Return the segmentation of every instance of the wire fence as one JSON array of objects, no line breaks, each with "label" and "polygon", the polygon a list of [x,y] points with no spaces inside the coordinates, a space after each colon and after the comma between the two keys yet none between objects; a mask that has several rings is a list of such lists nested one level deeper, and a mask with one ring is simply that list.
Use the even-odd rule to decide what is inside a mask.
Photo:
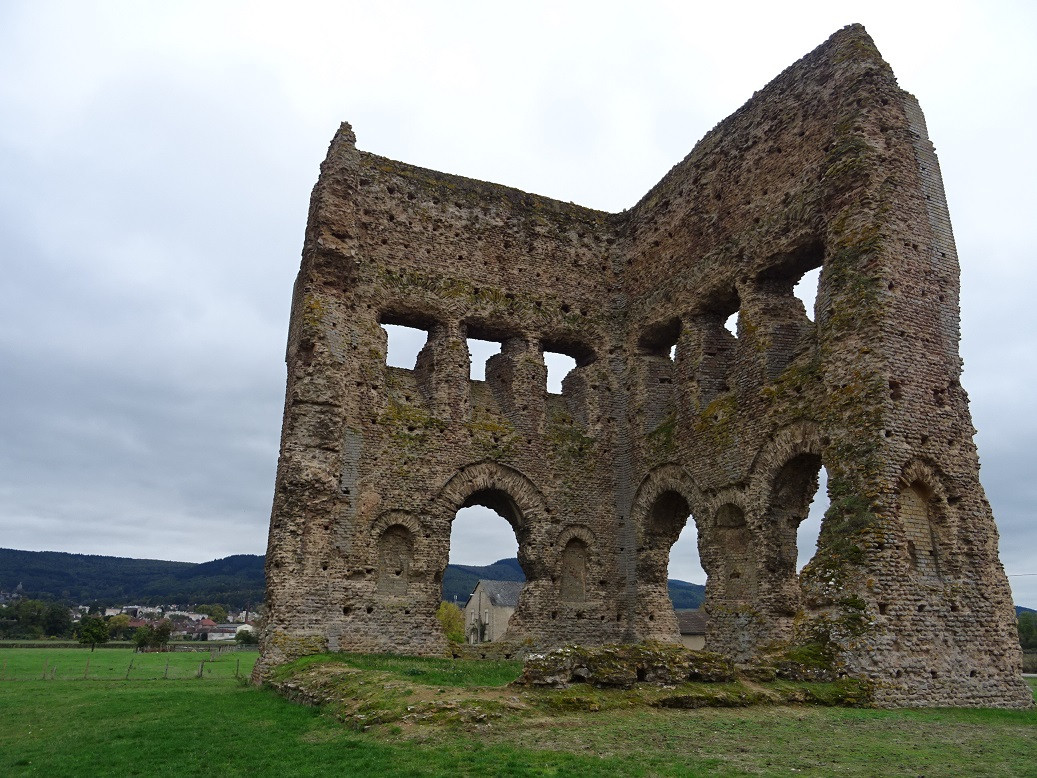
[{"label": "wire fence", "polygon": [[150,681],[173,680],[247,680],[257,657],[256,653],[219,652],[215,650],[207,653],[191,652],[131,653],[117,649],[105,649],[92,652],[85,649],[0,649],[0,682],[35,681]]}]

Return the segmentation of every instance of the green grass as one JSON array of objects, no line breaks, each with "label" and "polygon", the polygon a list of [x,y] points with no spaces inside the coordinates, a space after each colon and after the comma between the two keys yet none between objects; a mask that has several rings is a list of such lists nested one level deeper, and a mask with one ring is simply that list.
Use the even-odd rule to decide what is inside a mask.
[{"label": "green grass", "polygon": [[[1016,776],[1037,774],[1037,714],[1033,711],[955,710],[886,711],[802,706],[677,710],[614,707],[600,713],[527,711],[472,725],[383,725],[361,733],[343,725],[327,712],[287,702],[269,690],[252,688],[234,679],[235,668],[245,675],[256,655],[230,653],[206,663],[202,678],[194,677],[205,654],[137,655],[129,681],[124,678],[131,654],[123,650],[0,649],[0,667],[6,659],[9,674],[33,679],[0,681],[0,775],[91,776],[95,775],[404,776],[605,776],[786,775],[830,776]],[[346,663],[364,682],[428,684],[429,695],[448,687],[478,694],[480,686],[499,686],[514,663],[464,662],[462,669],[445,660],[352,656]],[[45,664],[55,669],[55,680],[40,680]],[[91,680],[81,680],[87,656],[91,657]],[[171,661],[170,679],[162,679],[167,658]]]},{"label": "green grass", "polygon": [[[42,679],[69,680],[145,680],[166,678],[170,680],[196,677],[200,669],[205,678],[234,678],[236,672],[242,677],[247,677],[259,655],[254,652],[230,652],[221,655],[217,649],[212,652],[178,652],[138,654],[126,649],[99,648],[92,652],[85,648],[65,648],[23,649],[0,649],[0,679],[21,681]],[[212,656],[222,657],[218,662],[209,661]]]},{"label": "green grass", "polygon": [[502,687],[516,679],[522,671],[522,662],[501,660],[472,660],[460,661],[444,658],[409,657],[393,655],[338,654],[305,657],[292,664],[296,668],[301,668],[314,664],[337,663],[361,670],[383,673],[414,683],[429,685],[456,687]]}]

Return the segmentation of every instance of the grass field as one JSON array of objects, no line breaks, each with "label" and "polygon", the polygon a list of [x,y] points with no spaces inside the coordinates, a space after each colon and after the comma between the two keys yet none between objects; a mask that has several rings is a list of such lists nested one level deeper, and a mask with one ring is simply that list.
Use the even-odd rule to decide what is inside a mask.
[{"label": "grass field", "polygon": [[[1037,712],[982,710],[883,711],[802,706],[682,710],[610,710],[606,712],[515,717],[472,726],[381,726],[362,733],[346,727],[326,713],[287,702],[268,690],[250,688],[234,676],[248,673],[256,654],[225,654],[197,669],[207,654],[129,654],[124,650],[0,649],[6,680],[0,682],[0,775],[92,776],[97,775],[363,776],[490,775],[686,776],[690,775],[935,776],[1037,776]],[[515,672],[514,663],[475,663],[474,669],[446,661],[361,657],[351,663],[370,679],[387,675],[432,689],[499,685]]]}]

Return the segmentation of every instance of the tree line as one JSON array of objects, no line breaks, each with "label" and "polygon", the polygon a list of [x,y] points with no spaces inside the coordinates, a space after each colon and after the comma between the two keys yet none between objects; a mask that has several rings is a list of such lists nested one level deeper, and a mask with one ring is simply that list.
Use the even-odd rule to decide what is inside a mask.
[{"label": "tree line", "polygon": [[[96,613],[86,614],[77,624],[73,620],[70,608],[64,603],[25,598],[0,606],[0,639],[12,640],[75,639],[92,648],[114,640],[132,640],[138,649],[161,648],[168,643],[177,617],[162,619],[147,625],[132,627],[129,614],[121,613],[106,617]],[[221,604],[205,604],[196,606],[196,612],[206,614],[218,622],[226,622],[228,617],[227,608]],[[254,633],[244,630],[236,638],[239,642],[250,643],[256,640]]]}]

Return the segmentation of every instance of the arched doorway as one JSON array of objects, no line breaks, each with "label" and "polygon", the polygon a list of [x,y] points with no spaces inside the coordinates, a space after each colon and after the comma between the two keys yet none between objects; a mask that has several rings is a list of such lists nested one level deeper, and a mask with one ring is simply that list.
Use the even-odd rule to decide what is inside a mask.
[{"label": "arched doorway", "polygon": [[525,574],[518,560],[518,541],[512,524],[518,520],[518,508],[506,493],[498,490],[483,490],[473,493],[457,512],[451,526],[448,563],[442,582],[442,600],[462,610],[465,641],[471,644],[503,640],[525,579]]}]

